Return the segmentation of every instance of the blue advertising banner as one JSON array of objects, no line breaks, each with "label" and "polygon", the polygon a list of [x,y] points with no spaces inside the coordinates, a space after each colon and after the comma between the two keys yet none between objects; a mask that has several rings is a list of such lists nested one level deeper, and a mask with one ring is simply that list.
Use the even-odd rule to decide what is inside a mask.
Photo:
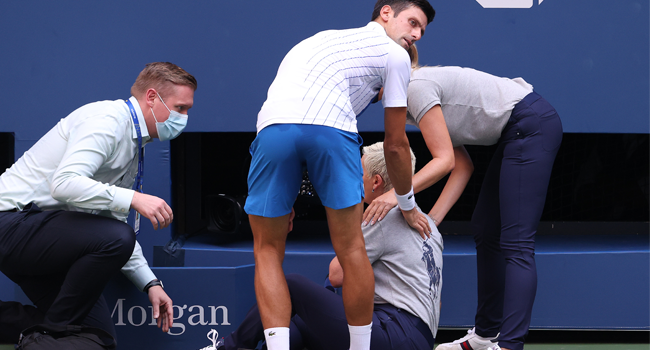
[{"label": "blue advertising banner", "polygon": [[203,348],[211,344],[206,335],[213,329],[218,332],[219,338],[227,336],[240,324],[247,312],[255,302],[255,295],[253,283],[254,265],[229,268],[153,268],[154,273],[164,282],[165,290],[173,301],[174,307],[174,322],[168,333],[164,333],[157,327],[147,295],[139,291],[122,275],[115,278],[106,289],[104,295],[112,314],[118,337],[118,349],[186,349],[190,350]]}]

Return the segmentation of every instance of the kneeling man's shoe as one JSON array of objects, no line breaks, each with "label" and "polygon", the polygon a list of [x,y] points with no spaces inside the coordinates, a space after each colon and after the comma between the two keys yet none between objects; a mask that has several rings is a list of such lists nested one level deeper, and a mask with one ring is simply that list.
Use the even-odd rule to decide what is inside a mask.
[{"label": "kneeling man's shoe", "polygon": [[438,346],[435,350],[499,350],[501,349],[497,343],[493,341],[499,336],[492,338],[485,338],[480,336],[475,333],[475,328],[470,329],[472,330],[468,330],[467,335],[461,338],[449,343],[444,343]]}]

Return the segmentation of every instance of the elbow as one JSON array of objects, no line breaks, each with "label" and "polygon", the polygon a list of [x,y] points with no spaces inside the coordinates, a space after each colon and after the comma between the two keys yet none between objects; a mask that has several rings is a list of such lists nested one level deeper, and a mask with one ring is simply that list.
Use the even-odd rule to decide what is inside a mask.
[{"label": "elbow", "polygon": [[407,138],[405,143],[403,140],[394,140],[390,141],[386,140],[384,142],[384,154],[387,159],[394,157],[398,157],[406,150],[408,153],[409,145]]},{"label": "elbow", "polygon": [[445,160],[443,165],[445,173],[448,174],[452,172],[455,169],[456,165],[454,157],[452,157],[450,158]]},{"label": "elbow", "polygon": [[449,153],[451,154],[442,154],[438,156],[436,155],[432,156],[435,158],[438,163],[438,167],[440,167],[441,174],[445,175],[451,173],[456,167],[456,160],[453,153]]},{"label": "elbow", "polygon": [[333,287],[338,288],[342,286],[343,282],[343,271],[337,258],[335,257],[330,264],[329,269],[329,276],[330,283]]},{"label": "elbow", "polygon": [[468,173],[466,174],[471,175],[474,171],[474,166],[472,161],[470,160],[465,161],[459,162],[457,168],[462,168],[463,172]]},{"label": "elbow", "polygon": [[50,193],[53,199],[54,199],[60,202],[66,202],[66,198],[64,196],[64,191],[61,190],[61,186],[54,183],[53,182],[50,186]]},{"label": "elbow", "polygon": [[330,284],[335,288],[337,288],[342,287],[343,281],[343,275],[341,274],[330,274],[329,276]]},{"label": "elbow", "polygon": [[457,164],[459,165],[457,167],[456,165],[456,170],[457,176],[461,176],[468,179],[471,177],[474,171],[474,167],[472,163],[471,162],[467,163],[462,162]]},{"label": "elbow", "polygon": [[457,170],[467,174],[470,176],[474,172],[474,168],[473,163],[467,152],[464,147],[454,148],[454,157],[456,161],[456,165],[455,167]]},{"label": "elbow", "polygon": [[467,173],[471,175],[474,171],[474,168],[473,163],[470,162],[467,166]]},{"label": "elbow", "polygon": [[54,177],[50,185],[50,194],[52,198],[60,202],[65,203],[69,201],[69,194],[66,188],[67,188],[66,184],[69,179],[67,176],[63,176],[59,175]]}]

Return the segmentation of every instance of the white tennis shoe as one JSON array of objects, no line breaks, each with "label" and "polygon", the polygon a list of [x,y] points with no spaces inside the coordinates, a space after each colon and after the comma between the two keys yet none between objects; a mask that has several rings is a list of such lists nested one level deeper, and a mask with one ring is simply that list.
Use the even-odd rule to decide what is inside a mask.
[{"label": "white tennis shoe", "polygon": [[473,329],[467,331],[467,335],[461,338],[450,343],[444,343],[439,345],[435,350],[499,350],[501,349],[497,343],[492,341],[498,337],[491,338],[485,338],[480,336],[475,333],[475,328],[471,328]]}]

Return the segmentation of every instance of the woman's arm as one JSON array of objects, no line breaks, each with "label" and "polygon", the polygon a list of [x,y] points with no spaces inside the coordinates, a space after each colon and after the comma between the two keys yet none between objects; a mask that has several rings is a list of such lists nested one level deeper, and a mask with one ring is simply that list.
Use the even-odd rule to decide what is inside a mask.
[{"label": "woman's arm", "polygon": [[450,209],[455,204],[465,188],[473,172],[474,168],[471,159],[464,146],[454,147],[455,166],[450,175],[441,194],[428,215],[433,219],[436,226],[443,220]]},{"label": "woman's arm", "polygon": [[422,135],[433,158],[419,171],[414,175],[413,180],[414,192],[417,193],[430,187],[451,172],[455,166],[454,152],[449,134],[440,105],[436,105],[427,112],[420,121],[419,126]]},{"label": "woman's arm", "polygon": [[[425,114],[418,125],[433,159],[428,163],[413,177],[412,182],[415,194],[431,186],[445,176],[454,169],[454,152],[451,141],[440,105],[436,105]],[[363,223],[365,226],[369,223],[373,224],[377,221],[383,219],[390,209],[397,205],[397,201],[394,194],[394,190],[391,190],[374,200],[364,212]]]}]

